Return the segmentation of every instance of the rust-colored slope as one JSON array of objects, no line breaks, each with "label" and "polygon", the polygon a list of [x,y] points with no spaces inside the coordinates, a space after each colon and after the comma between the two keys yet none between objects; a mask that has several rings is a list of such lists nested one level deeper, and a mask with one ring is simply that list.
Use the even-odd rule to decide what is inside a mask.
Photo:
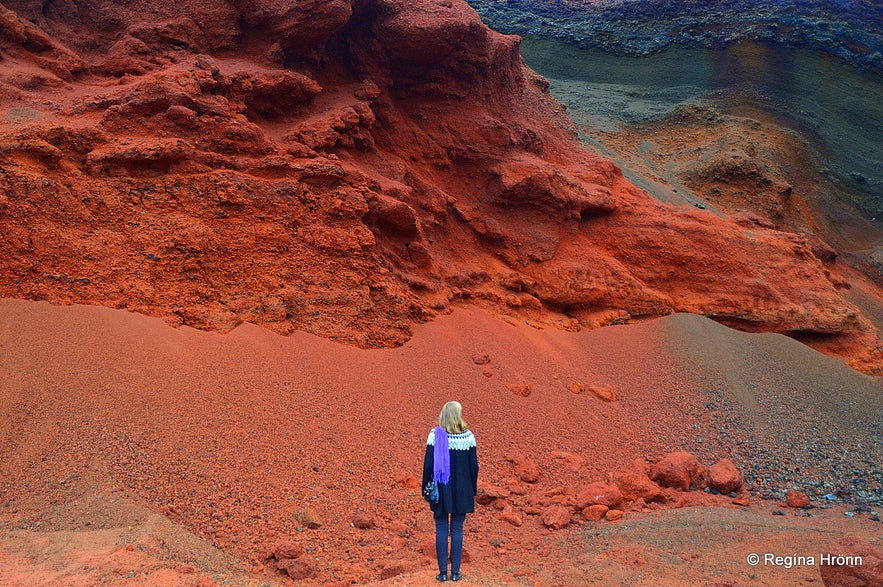
[{"label": "rust-colored slope", "polygon": [[629,184],[615,166],[580,150],[543,80],[522,66],[517,38],[490,32],[464,2],[381,0],[287,3],[241,1],[210,3],[187,0],[170,9],[162,2],[51,4],[8,2],[0,20],[0,94],[5,115],[0,132],[0,295],[122,307],[201,328],[227,330],[244,320],[284,332],[303,330],[365,346],[398,345],[410,336],[411,326],[464,301],[535,321],[575,328],[682,311],[701,313],[742,328],[794,334],[870,373],[880,373],[883,359],[874,327],[841,297],[803,237],[759,227],[744,227],[708,213],[664,206]]},{"label": "rust-colored slope", "polygon": [[[134,585],[195,585],[170,571],[181,563],[209,562],[183,547],[171,523],[156,528],[163,543],[134,541],[123,495],[138,496],[147,506],[249,564],[283,541],[295,540],[315,564],[308,585],[367,584],[393,570],[418,573],[409,586],[433,577],[432,517],[417,488],[426,436],[445,400],[458,399],[479,442],[480,481],[484,497],[469,520],[467,577],[510,577],[514,569],[531,571],[541,585],[581,585],[601,571],[574,564],[601,542],[578,537],[607,531],[608,522],[585,522],[578,507],[585,487],[630,467],[634,459],[657,460],[668,451],[687,450],[708,466],[725,457],[734,460],[752,491],[751,511],[762,496],[781,498],[786,488],[802,487],[818,506],[829,492],[871,506],[881,498],[879,419],[883,402],[880,383],[783,336],[742,334],[697,316],[679,314],[641,323],[572,333],[507,322],[479,309],[460,309],[418,327],[409,343],[395,349],[363,350],[299,332],[284,338],[247,323],[227,335],[169,327],[158,319],[92,306],[61,307],[19,300],[0,300],[0,530],[0,562],[14,543],[37,535],[44,545],[72,530],[105,530],[117,544],[135,543],[136,554],[164,553],[171,576],[150,572],[121,551],[110,559]],[[734,508],[728,495],[666,491],[665,495],[625,504],[628,528],[640,521],[640,511],[713,503]],[[664,577],[683,577],[684,565],[670,554],[665,565],[645,568]],[[545,511],[562,505],[568,527],[551,533],[544,520]],[[76,565],[75,557],[62,555],[68,575],[90,575],[102,559]],[[524,457],[536,464],[536,482],[525,482],[513,465]],[[686,571],[706,578],[717,563],[703,557]],[[760,545],[749,513],[728,523],[747,524],[748,544]],[[847,527],[879,537],[864,513]],[[665,542],[665,549],[693,551],[691,537]],[[743,577],[746,567],[730,558],[727,577]],[[605,402],[591,390],[611,388],[619,399]],[[794,529],[779,529],[781,543],[795,544]],[[96,584],[65,577],[54,584]],[[301,511],[322,526],[309,529]],[[0,566],[0,585],[13,564]],[[267,578],[280,577],[280,571],[268,566]],[[54,559],[35,555],[32,566]],[[354,527],[366,518],[374,527]]]}]

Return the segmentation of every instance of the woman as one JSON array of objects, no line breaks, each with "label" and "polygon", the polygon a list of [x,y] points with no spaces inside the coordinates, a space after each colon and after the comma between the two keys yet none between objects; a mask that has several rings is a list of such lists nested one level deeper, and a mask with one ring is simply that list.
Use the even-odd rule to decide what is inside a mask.
[{"label": "woman", "polygon": [[438,500],[429,504],[434,515],[436,527],[436,549],[439,572],[435,579],[442,582],[447,581],[448,537],[450,532],[451,581],[459,581],[463,544],[463,527],[466,514],[474,512],[474,501],[477,490],[478,463],[475,438],[462,417],[462,405],[452,400],[444,405],[439,416],[438,425],[431,430],[428,437],[423,470],[423,488],[432,481],[436,482],[438,490]]}]

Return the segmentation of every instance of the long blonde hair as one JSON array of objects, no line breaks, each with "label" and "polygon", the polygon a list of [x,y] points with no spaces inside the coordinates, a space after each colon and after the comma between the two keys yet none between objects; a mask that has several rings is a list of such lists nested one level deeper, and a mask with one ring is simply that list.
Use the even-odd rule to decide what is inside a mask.
[{"label": "long blonde hair", "polygon": [[448,401],[442,408],[439,417],[438,424],[450,434],[462,433],[468,429],[468,425],[462,418],[462,406],[459,402],[453,401]]}]

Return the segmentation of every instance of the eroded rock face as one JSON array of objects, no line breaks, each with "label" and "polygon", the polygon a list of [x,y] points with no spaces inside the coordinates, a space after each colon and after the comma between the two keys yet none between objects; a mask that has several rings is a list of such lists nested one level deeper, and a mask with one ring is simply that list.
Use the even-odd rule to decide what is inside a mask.
[{"label": "eroded rock face", "polygon": [[831,53],[868,68],[880,69],[883,65],[880,51],[883,41],[879,25],[879,7],[871,0],[840,1],[832,0],[721,0],[712,4],[699,0],[647,0],[640,2],[617,0],[574,0],[563,2],[552,0],[526,0],[502,3],[491,0],[468,0],[491,26],[507,32],[533,36],[554,36],[564,41],[637,55],[644,55],[664,50],[672,45],[718,47],[732,42],[759,41],[790,46],[803,45]]},{"label": "eroded rock face", "polygon": [[2,18],[0,93],[6,115],[0,129],[0,296],[123,307],[194,327],[226,331],[247,320],[283,333],[302,330],[364,346],[400,345],[414,325],[458,303],[474,303],[499,312],[572,329],[682,311],[701,313],[742,329],[797,335],[871,373],[880,372],[883,358],[874,329],[839,293],[804,237],[661,204],[627,182],[615,165],[582,151],[542,78],[523,67],[516,38],[490,31],[464,2],[457,0],[318,2],[182,2],[171,13],[168,4],[146,0],[121,4],[98,1],[80,4],[58,3],[43,11],[35,1],[6,2]]}]

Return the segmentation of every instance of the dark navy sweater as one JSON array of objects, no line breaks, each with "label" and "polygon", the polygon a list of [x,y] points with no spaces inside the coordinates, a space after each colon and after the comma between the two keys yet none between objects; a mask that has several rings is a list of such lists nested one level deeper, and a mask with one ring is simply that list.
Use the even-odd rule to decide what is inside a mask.
[{"label": "dark navy sweater", "polygon": [[[468,430],[461,433],[448,435],[451,472],[449,483],[445,484],[438,484],[439,492],[439,502],[429,504],[436,518],[447,514],[466,514],[474,511],[474,499],[477,492],[478,464],[475,436]],[[435,427],[429,433],[424,461],[422,487],[432,480],[434,461]]]}]

